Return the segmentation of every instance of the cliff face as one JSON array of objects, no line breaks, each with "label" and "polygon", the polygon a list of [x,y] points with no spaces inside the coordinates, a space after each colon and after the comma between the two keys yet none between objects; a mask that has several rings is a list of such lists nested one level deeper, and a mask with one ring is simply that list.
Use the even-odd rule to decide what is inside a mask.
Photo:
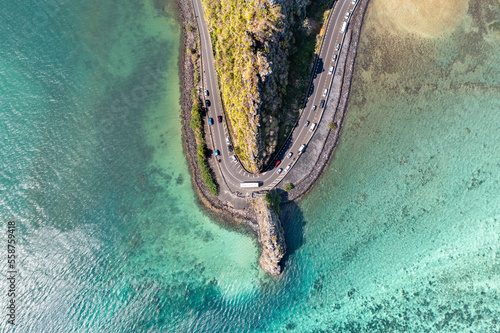
[{"label": "cliff face", "polygon": [[309,0],[291,0],[287,1],[277,0],[249,0],[245,1],[231,0],[202,0],[206,18],[211,34],[220,88],[225,111],[233,138],[235,151],[243,164],[249,171],[256,172],[262,168],[276,148],[280,116],[288,74],[287,60],[292,36],[291,27],[295,15],[304,10]]},{"label": "cliff face", "polygon": [[282,227],[278,216],[273,210],[269,208],[264,199],[264,197],[258,197],[255,201],[254,209],[255,209],[257,215],[259,228],[259,239],[262,246],[262,253],[259,262],[262,269],[273,276],[277,276],[281,274],[282,269],[280,265],[280,262],[286,251],[286,247],[283,228]]}]

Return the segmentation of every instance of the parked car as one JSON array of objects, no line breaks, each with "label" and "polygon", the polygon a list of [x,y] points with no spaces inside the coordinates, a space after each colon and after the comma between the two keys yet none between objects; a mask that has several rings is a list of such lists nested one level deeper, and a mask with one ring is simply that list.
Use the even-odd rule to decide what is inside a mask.
[{"label": "parked car", "polygon": [[325,102],[325,100],[321,100],[320,105],[321,108],[324,108]]},{"label": "parked car", "polygon": [[327,95],[328,91],[328,89],[324,89],[323,93],[323,97],[325,97]]},{"label": "parked car", "polygon": [[205,102],[206,107],[210,107],[211,103],[210,104],[210,100],[206,99]]},{"label": "parked car", "polygon": [[222,116],[218,116],[217,119],[218,119],[218,123],[222,123]]},{"label": "parked car", "polygon": [[353,0],[352,3],[354,6],[356,4],[356,0]]},{"label": "parked car", "polygon": [[220,155],[220,151],[216,149],[215,151],[215,155],[218,156]]},{"label": "parked car", "polygon": [[350,14],[348,11],[345,16],[345,19],[348,19]]},{"label": "parked car", "polygon": [[228,151],[230,152],[234,151],[233,150],[231,145],[228,145]]},{"label": "parked car", "polygon": [[293,154],[293,152],[290,152],[287,156],[287,158],[291,158]]},{"label": "parked car", "polygon": [[312,111],[315,111],[317,107],[318,106],[314,105],[313,104]]},{"label": "parked car", "polygon": [[213,125],[214,123],[213,118],[208,118],[209,125]]},{"label": "parked car", "polygon": [[341,45],[339,44],[337,44],[335,50],[338,51],[339,50]]},{"label": "parked car", "polygon": [[290,170],[291,166],[292,165],[288,165],[285,169],[284,171],[287,172]]},{"label": "parked car", "polygon": [[230,141],[229,137],[226,137],[226,142],[229,146],[230,145]]},{"label": "parked car", "polygon": [[313,132],[316,126],[316,123],[313,123],[310,127],[309,131],[312,132]]},{"label": "parked car", "polygon": [[277,160],[275,164],[275,166],[278,166],[281,162],[281,160]]},{"label": "parked car", "polygon": [[332,65],[329,70],[329,73],[327,74],[332,75],[334,68]]},{"label": "parked car", "polygon": [[284,169],[280,168],[277,170],[277,174],[280,174],[283,170]]},{"label": "parked car", "polygon": [[232,155],[232,158],[233,162],[237,162],[237,159],[236,155]]},{"label": "parked car", "polygon": [[208,90],[204,90],[204,94],[205,96],[209,96],[209,91]]},{"label": "parked car", "polygon": [[337,58],[337,54],[334,54],[332,60],[334,62],[335,62]]},{"label": "parked car", "polygon": [[309,126],[310,122],[311,121],[306,121],[305,125],[306,127]]}]

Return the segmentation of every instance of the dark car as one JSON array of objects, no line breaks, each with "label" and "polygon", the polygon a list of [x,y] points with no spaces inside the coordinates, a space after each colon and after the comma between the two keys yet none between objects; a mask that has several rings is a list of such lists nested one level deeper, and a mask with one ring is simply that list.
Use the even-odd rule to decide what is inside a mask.
[{"label": "dark car", "polygon": [[205,102],[206,107],[210,107],[211,103],[210,104],[210,100],[206,99]]},{"label": "dark car", "polygon": [[233,150],[231,145],[228,145],[228,151],[230,152],[234,151]]},{"label": "dark car", "polygon": [[209,125],[213,125],[214,123],[213,118],[208,118]]},{"label": "dark car", "polygon": [[310,122],[311,121],[306,121],[305,125],[306,127],[309,126]]},{"label": "dark car", "polygon": [[221,123],[222,121],[222,116],[218,116],[217,119],[218,119],[218,123]]},{"label": "dark car", "polygon": [[278,166],[281,162],[281,160],[277,160],[275,164],[275,166]]},{"label": "dark car", "polygon": [[325,102],[325,100],[321,100],[320,107],[323,108],[324,108]]}]

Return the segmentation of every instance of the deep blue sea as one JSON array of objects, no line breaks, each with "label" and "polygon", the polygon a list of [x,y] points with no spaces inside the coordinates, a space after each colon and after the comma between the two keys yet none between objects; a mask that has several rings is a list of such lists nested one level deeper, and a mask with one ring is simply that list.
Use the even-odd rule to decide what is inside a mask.
[{"label": "deep blue sea", "polygon": [[[318,186],[300,204],[282,208],[289,249],[282,278],[270,279],[258,266],[259,248],[255,237],[227,228],[210,218],[197,203],[182,146],[178,62],[180,50],[180,28],[174,1],[42,0],[36,1],[5,1],[0,4],[0,195],[0,258],[0,332],[215,332],[500,332],[500,314],[500,29],[500,7],[494,0],[462,0],[465,10],[447,18],[445,8],[420,17],[420,21],[400,20],[404,12],[413,13],[423,9],[413,0],[406,7],[378,0],[369,7],[360,43],[350,103],[339,149]],[[7,261],[8,221],[16,222],[16,325],[7,324]]]}]

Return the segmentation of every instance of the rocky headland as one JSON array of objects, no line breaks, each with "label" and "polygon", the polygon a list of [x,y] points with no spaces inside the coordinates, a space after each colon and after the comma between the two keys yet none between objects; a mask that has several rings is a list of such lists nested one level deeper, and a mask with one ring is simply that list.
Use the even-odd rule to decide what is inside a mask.
[{"label": "rocky headland", "polygon": [[263,196],[253,199],[253,207],[255,211],[259,227],[258,231],[259,241],[262,246],[262,253],[259,261],[261,268],[272,276],[276,276],[280,275],[282,270],[281,261],[284,256],[286,251],[286,247],[283,228],[278,215],[266,202]]}]

